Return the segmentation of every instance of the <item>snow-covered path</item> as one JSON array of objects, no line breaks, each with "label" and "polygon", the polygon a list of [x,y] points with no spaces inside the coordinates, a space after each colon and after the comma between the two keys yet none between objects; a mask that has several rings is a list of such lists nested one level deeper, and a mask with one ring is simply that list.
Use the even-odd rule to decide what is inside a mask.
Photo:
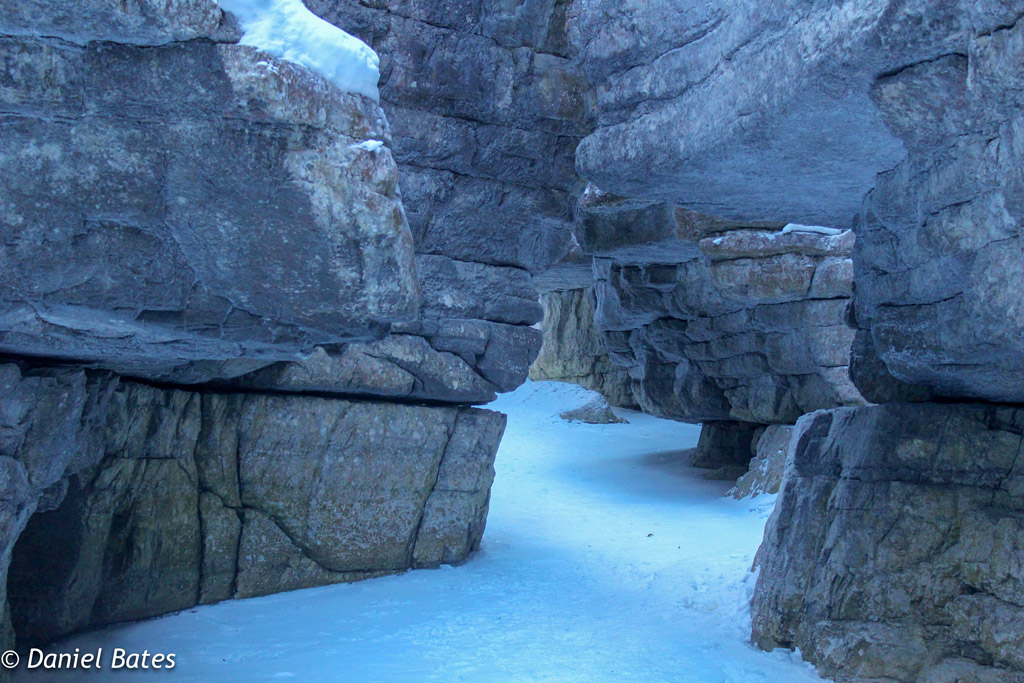
[{"label": "snow-covered path", "polygon": [[[584,403],[589,393],[573,385],[531,382],[488,407],[509,413],[509,424],[499,452],[489,520],[482,549],[464,565],[199,608],[173,616],[87,634],[54,649],[112,647],[177,653],[175,671],[136,673],[139,680],[216,681],[292,680],[307,681],[682,681],[753,683],[769,680],[790,683],[819,680],[809,666],[783,652],[763,653],[748,645],[743,605],[748,567],[762,535],[769,500],[737,501],[722,496],[728,484],[704,481],[697,471],[678,465],[670,453],[695,446],[699,428],[622,410],[630,425],[567,424],[557,413]],[[87,679],[133,680],[130,674],[106,671]],[[37,673],[18,680],[50,680]]]}]

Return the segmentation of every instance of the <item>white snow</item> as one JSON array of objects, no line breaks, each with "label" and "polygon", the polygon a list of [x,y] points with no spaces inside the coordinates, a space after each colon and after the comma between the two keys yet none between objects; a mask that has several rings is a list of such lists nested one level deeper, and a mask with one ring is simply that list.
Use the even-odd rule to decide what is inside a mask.
[{"label": "white snow", "polygon": [[307,9],[301,0],[218,0],[219,4],[238,18],[244,34],[240,44],[257,47],[275,56],[307,67],[319,73],[345,92],[359,93],[379,103],[379,57],[370,47],[360,40],[320,18]]},{"label": "white snow", "polygon": [[794,232],[816,233],[829,236],[836,236],[846,231],[841,229],[819,226],[814,226],[791,223],[785,226],[782,230],[783,235]]},{"label": "white snow", "polygon": [[[557,414],[588,402],[594,395],[571,384],[529,383],[489,406],[509,413],[509,424],[498,455],[488,527],[481,550],[462,566],[409,572],[399,576],[202,607],[172,616],[85,634],[48,649],[114,647],[175,653],[178,665],[169,680],[238,682],[288,678],[305,681],[492,681],[797,683],[820,680],[798,655],[783,651],[764,653],[749,645],[749,601],[755,577],[748,571],[774,497],[740,501],[723,497],[731,483],[706,481],[697,471],[680,463],[677,451],[695,446],[700,428],[619,410],[630,424],[592,425],[562,421]],[[125,681],[124,672],[103,670],[89,680]],[[71,680],[75,678],[38,672],[22,681]],[[137,679],[149,680],[154,672],[142,672]]]},{"label": "white snow", "polygon": [[384,143],[380,140],[370,139],[357,144],[352,145],[353,148],[360,149],[370,152],[374,152],[383,147]]}]

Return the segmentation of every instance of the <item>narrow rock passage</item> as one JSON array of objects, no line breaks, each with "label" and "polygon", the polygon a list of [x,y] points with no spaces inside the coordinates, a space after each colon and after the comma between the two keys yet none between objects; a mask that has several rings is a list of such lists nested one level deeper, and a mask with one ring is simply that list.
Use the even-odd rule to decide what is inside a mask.
[{"label": "narrow rock passage", "polygon": [[[499,452],[488,527],[481,550],[462,567],[417,571],[393,577],[202,607],[180,614],[84,635],[49,649],[62,651],[87,650],[120,648],[176,653],[177,667],[167,680],[204,681],[302,680],[307,681],[677,681],[749,683],[760,681],[794,682],[819,680],[809,666],[787,652],[763,653],[748,645],[749,621],[744,601],[752,584],[747,573],[773,500],[764,497],[743,501],[722,497],[729,484],[703,480],[697,470],[678,465],[674,452],[696,446],[700,428],[621,410],[631,424],[595,425],[563,422],[557,414],[586,402],[593,394],[571,384],[529,383],[489,407],[509,413],[509,425]],[[89,679],[128,681],[133,676],[107,670]],[[20,681],[50,680],[47,675],[21,673]],[[139,680],[153,677],[153,671],[136,673]]]}]

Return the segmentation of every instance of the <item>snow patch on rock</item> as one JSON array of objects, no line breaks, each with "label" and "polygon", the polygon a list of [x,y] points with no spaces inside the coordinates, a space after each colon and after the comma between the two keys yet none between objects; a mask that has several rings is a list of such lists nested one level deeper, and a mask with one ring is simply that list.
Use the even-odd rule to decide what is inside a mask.
[{"label": "snow patch on rock", "polygon": [[351,146],[354,148],[370,152],[374,152],[383,147],[384,143],[380,140],[371,139]]},{"label": "snow patch on rock", "polygon": [[846,230],[821,226],[815,226],[789,223],[782,230],[782,234],[787,234],[793,232],[815,233],[829,236],[833,236],[841,234]]},{"label": "snow patch on rock", "polygon": [[218,0],[221,7],[237,17],[244,33],[241,44],[256,47],[280,58],[308,67],[323,76],[343,91],[361,94],[378,103],[379,57],[370,47],[360,40],[315,15],[305,7],[301,0]]}]

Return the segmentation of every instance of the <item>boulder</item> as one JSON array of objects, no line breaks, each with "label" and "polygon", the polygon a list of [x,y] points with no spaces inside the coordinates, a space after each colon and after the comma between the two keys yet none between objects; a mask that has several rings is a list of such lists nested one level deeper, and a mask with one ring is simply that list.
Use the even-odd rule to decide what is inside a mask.
[{"label": "boulder", "polygon": [[0,19],[2,102],[0,177],[0,231],[4,237],[0,281],[0,352],[72,360],[148,379],[189,383],[236,376],[278,360],[299,358],[318,344],[378,337],[382,325],[416,318],[419,300],[411,236],[399,196],[387,122],[375,101],[339,90],[319,75],[250,47],[222,41],[238,39],[214,2],[137,3],[130,8],[107,2],[78,3],[71,14],[63,2],[5,3]]},{"label": "boulder", "polygon": [[432,407],[299,396],[197,393],[123,382],[110,398],[105,419],[96,421],[88,435],[99,447],[97,457],[63,473],[67,495],[53,510],[34,515],[15,545],[8,584],[12,618],[21,645],[45,643],[84,628],[152,616],[233,597],[247,597],[462,561],[479,543],[484,529],[495,452],[506,422],[502,414],[458,407]]},{"label": "boulder", "polygon": [[628,421],[616,415],[608,401],[603,397],[598,396],[581,406],[561,413],[560,417],[569,422],[582,422],[588,424],[628,424]]},{"label": "boulder", "polygon": [[752,604],[754,641],[763,648],[795,647],[824,674],[838,681],[870,680],[901,681],[1016,681],[1024,667],[1024,571],[1021,542],[1024,525],[1024,461],[1020,458],[1024,413],[1015,408],[982,405],[890,403],[885,405],[818,411],[800,419],[793,434],[784,484],[754,564],[760,569]]}]

